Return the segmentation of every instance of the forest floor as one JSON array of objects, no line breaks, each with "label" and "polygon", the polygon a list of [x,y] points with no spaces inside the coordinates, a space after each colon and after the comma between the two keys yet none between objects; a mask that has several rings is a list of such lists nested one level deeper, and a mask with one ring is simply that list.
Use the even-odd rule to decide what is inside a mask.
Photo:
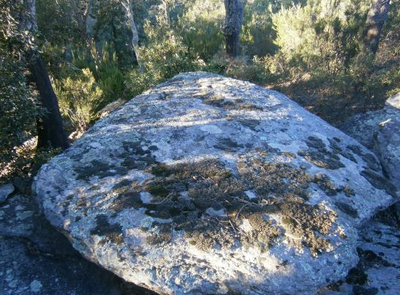
[{"label": "forest floor", "polygon": [[38,294],[45,295],[62,294],[101,295],[105,294],[112,295],[151,295],[155,293],[126,282],[120,278],[95,264],[84,259],[72,246],[66,237],[51,226],[39,209],[28,186],[20,183],[11,194],[3,195],[4,189],[0,186],[0,239],[0,294],[8,295],[21,294]]},{"label": "forest floor", "polygon": [[354,93],[351,95],[331,95],[332,90],[329,87],[316,89],[307,87],[307,81],[306,81],[288,85],[280,85],[275,89],[283,93],[309,111],[314,114],[320,117],[335,127],[339,126],[352,116],[357,114],[380,109],[384,107],[385,99],[383,98],[368,98],[359,93]]}]

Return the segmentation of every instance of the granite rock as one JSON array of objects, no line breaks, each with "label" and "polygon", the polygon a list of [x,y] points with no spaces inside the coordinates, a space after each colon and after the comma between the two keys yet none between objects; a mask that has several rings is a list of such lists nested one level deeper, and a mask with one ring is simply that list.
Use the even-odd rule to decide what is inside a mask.
[{"label": "granite rock", "polygon": [[373,153],[353,139],[302,108],[282,94],[245,82],[200,72],[179,75],[133,99],[94,125],[66,151],[42,167],[34,183],[37,200],[49,221],[69,238],[75,248],[88,259],[113,272],[124,279],[162,294],[312,294],[322,287],[345,277],[358,261],[356,248],[358,228],[376,212],[391,205],[396,199],[397,190],[383,174],[381,165]]},{"label": "granite rock", "polygon": [[4,202],[5,202],[9,195],[13,193],[15,189],[13,185],[14,184],[9,183],[7,184],[0,185],[0,204]]},{"label": "granite rock", "polygon": [[340,128],[345,132],[373,151],[379,159],[387,176],[398,189],[400,189],[400,93],[391,97],[387,100],[384,108],[380,110],[357,115],[351,118],[343,124]]}]

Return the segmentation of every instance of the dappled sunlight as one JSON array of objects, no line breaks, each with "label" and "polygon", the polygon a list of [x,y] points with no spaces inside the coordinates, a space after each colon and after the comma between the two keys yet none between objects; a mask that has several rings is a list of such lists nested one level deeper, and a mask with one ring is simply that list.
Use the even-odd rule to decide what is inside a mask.
[{"label": "dappled sunlight", "polygon": [[[399,122],[400,95],[391,97],[399,91],[400,79],[400,2],[384,0],[156,0],[152,1],[114,0],[17,0],[0,0],[0,101],[0,267],[7,269],[4,282],[0,281],[0,293],[15,294],[26,292],[41,294],[74,293],[163,294],[281,294],[374,293],[378,291],[392,292],[396,287],[395,270],[383,285],[375,280],[381,266],[394,269],[395,263],[387,263],[388,251],[377,250],[381,245],[364,228],[380,228],[364,222],[381,219],[398,227],[399,207],[381,215],[376,212],[392,205],[399,196]],[[25,206],[24,199],[37,202],[48,221],[65,236],[84,257],[129,282],[105,282],[97,275],[77,284],[68,276],[79,275],[79,258],[48,248],[53,236],[34,225],[40,213]],[[52,260],[61,267],[55,274],[42,264]],[[27,235],[20,232],[20,226],[35,230]],[[149,289],[132,288],[131,282]],[[62,273],[72,262],[72,272]],[[37,265],[40,274],[32,280]],[[17,265],[30,265],[24,271]]]},{"label": "dappled sunlight", "polygon": [[[88,248],[82,252],[109,269],[121,269],[120,256],[130,267],[123,266],[125,278],[140,277],[148,284],[152,281],[168,284],[166,288],[176,288],[177,284],[163,279],[171,269],[176,269],[174,276],[189,279],[190,275],[181,265],[191,268],[202,267],[208,275],[206,281],[236,289],[235,281],[241,280],[251,288],[274,286],[282,291],[281,283],[291,278],[307,276],[307,284],[326,284],[326,279],[339,278],[355,264],[356,224],[391,198],[384,190],[374,188],[374,181],[363,176],[373,175],[365,167],[364,160],[372,167],[375,161],[361,145],[299,107],[282,94],[243,82],[204,73],[190,73],[177,76],[170,83],[164,83],[148,93],[138,97],[98,122],[68,150],[43,168],[36,182],[57,183],[53,188],[40,188],[45,208],[54,215],[73,239],[85,240]],[[381,198],[367,201],[372,192]],[[238,89],[244,84],[246,91],[235,91],[234,84]],[[147,272],[149,264],[155,267],[156,271]],[[51,179],[45,179],[48,174],[56,175]],[[323,268],[327,264],[335,266],[328,269]],[[287,289],[295,287],[288,283]],[[191,100],[187,93],[195,96]]]}]

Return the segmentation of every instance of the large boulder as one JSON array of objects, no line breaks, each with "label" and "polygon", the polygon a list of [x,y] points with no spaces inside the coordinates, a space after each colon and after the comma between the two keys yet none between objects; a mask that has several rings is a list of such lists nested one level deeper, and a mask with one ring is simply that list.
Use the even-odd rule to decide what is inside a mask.
[{"label": "large boulder", "polygon": [[140,95],[95,124],[69,149],[42,167],[36,178],[34,188],[44,213],[53,225],[66,234],[81,254],[128,281],[163,294],[313,294],[321,287],[346,276],[349,270],[357,264],[357,228],[377,211],[390,205],[396,199],[396,189],[384,176],[379,162],[371,152],[355,140],[305,110],[282,94],[245,82],[206,73],[190,73],[180,75]]}]

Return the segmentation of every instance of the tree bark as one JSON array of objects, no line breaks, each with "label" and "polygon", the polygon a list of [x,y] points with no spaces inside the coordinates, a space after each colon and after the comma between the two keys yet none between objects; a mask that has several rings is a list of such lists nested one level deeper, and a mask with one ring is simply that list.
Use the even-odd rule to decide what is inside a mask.
[{"label": "tree bark", "polygon": [[94,6],[93,0],[89,0],[87,3],[87,4],[83,11],[83,21],[85,28],[85,34],[91,38],[93,39],[94,37],[94,28],[96,24],[96,17],[95,17],[93,12]]},{"label": "tree bark", "polygon": [[74,18],[78,20],[79,30],[81,37],[85,42],[87,50],[91,56],[95,65],[95,69],[98,70],[100,65],[100,56],[101,48],[98,49],[94,40],[94,34],[93,29],[96,23],[96,19],[92,17],[93,9],[95,4],[93,0],[88,0],[90,1],[86,1],[85,5],[82,10],[82,8],[76,7],[71,10],[73,14]]},{"label": "tree bark", "polygon": [[130,0],[125,0],[120,2],[123,6],[126,12],[127,17],[131,30],[132,37],[131,42],[132,49],[135,55],[140,71],[143,71],[142,66],[140,58],[139,45],[139,36],[136,24],[134,18],[133,10],[132,5],[132,1]]},{"label": "tree bark", "polygon": [[[45,64],[36,49],[32,49],[27,54],[27,58],[29,62],[29,69],[40,95],[40,101],[46,112],[46,113],[43,117],[38,119],[38,147],[49,147],[66,149],[69,146],[67,137],[64,131],[62,119],[59,109],[57,98],[52,87],[48,73]],[[28,31],[31,33],[26,37],[34,40],[37,33],[37,26],[35,8],[35,0],[24,0],[24,10],[22,15],[20,24],[23,31]]]},{"label": "tree bark", "polygon": [[366,24],[366,28],[364,34],[364,43],[369,50],[375,55],[377,51],[379,46],[382,28],[387,19],[390,6],[390,0],[372,0],[371,6],[367,17]]},{"label": "tree bark", "polygon": [[29,67],[30,71],[31,72],[37,88],[39,92],[42,105],[46,109],[46,114],[38,120],[38,148],[52,146],[50,147],[66,149],[69,146],[67,137],[64,131],[62,118],[59,109],[57,98],[53,90],[46,67],[40,56],[37,56],[31,63]]},{"label": "tree bark", "polygon": [[244,8],[244,2],[241,0],[224,0],[226,14],[225,15],[225,22],[223,32],[225,37],[226,47],[226,52],[228,56],[233,57],[237,57],[239,50],[239,37],[243,20]]}]

